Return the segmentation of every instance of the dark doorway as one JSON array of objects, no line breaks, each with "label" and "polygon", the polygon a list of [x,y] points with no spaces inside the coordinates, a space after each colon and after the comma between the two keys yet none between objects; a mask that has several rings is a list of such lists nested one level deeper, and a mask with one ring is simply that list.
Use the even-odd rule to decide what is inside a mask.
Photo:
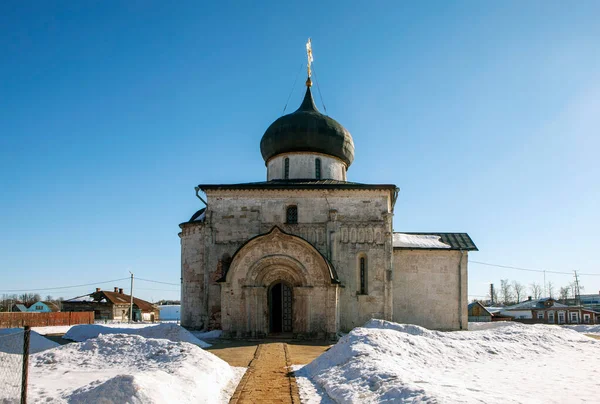
[{"label": "dark doorway", "polygon": [[292,291],[290,287],[283,283],[277,283],[271,287],[269,296],[270,332],[273,333],[282,333],[292,332]]}]

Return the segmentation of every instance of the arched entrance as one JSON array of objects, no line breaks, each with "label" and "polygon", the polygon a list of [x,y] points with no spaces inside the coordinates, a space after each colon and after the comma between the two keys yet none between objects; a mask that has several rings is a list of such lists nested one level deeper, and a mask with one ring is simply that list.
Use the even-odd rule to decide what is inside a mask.
[{"label": "arched entrance", "polygon": [[303,337],[334,335],[338,329],[338,280],[332,265],[315,247],[300,237],[288,234],[275,227],[270,232],[255,237],[240,247],[233,256],[231,264],[221,280],[221,323],[224,334],[235,337],[263,337],[271,333],[287,333]]},{"label": "arched entrance", "polygon": [[269,289],[269,333],[289,333],[293,331],[292,326],[293,319],[292,294],[292,288],[284,282],[279,282],[272,285]]}]

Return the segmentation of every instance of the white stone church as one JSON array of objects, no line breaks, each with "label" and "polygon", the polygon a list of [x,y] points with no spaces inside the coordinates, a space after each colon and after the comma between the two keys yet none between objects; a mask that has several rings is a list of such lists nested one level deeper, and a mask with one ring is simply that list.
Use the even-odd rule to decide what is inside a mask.
[{"label": "white stone church", "polygon": [[266,181],[235,184],[201,184],[196,187],[197,196],[207,205],[180,226],[182,295],[181,319],[183,326],[198,329],[221,329],[228,337],[261,337],[276,334],[305,338],[333,338],[339,332],[346,332],[373,318],[420,325],[431,329],[458,330],[467,328],[467,278],[468,252],[478,250],[467,233],[394,233],[392,220],[398,189],[394,184],[364,184],[347,181],[347,172],[354,159],[354,144],[350,133],[335,120],[319,112],[313,100],[309,76],[305,97],[297,111],[279,118],[269,126],[262,138],[260,146],[267,170]]}]

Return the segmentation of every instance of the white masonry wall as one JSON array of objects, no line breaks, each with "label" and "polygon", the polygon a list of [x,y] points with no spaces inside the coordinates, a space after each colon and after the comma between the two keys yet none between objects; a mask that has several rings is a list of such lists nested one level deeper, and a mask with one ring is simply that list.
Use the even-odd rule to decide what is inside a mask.
[{"label": "white masonry wall", "polygon": [[285,159],[289,157],[289,179],[316,179],[315,162],[317,158],[321,160],[321,179],[332,179],[342,181],[346,181],[346,174],[347,168],[345,163],[339,159],[328,155],[316,153],[306,153],[287,153],[278,155],[270,159],[267,163],[267,180],[279,180],[285,178]]},{"label": "white masonry wall", "polygon": [[393,285],[394,291],[393,318],[395,322],[415,324],[431,329],[446,330],[468,329],[467,261],[468,262],[467,252],[440,250],[408,250],[394,249],[394,272]]}]

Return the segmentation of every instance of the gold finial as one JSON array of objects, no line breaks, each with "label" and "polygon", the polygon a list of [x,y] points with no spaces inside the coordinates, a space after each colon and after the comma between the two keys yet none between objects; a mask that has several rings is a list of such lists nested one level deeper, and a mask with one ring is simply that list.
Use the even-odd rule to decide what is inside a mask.
[{"label": "gold finial", "polygon": [[306,44],[307,60],[307,69],[308,77],[306,83],[306,84],[309,88],[312,84],[311,79],[311,64],[313,61],[312,51],[311,38],[309,38]]}]

